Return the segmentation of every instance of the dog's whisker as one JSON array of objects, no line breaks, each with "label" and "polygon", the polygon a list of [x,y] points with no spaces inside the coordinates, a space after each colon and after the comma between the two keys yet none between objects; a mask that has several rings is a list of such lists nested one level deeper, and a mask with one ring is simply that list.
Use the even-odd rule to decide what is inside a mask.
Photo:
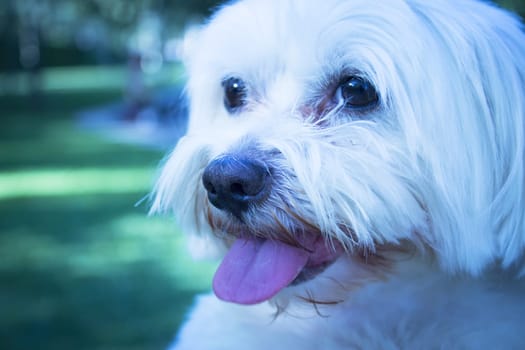
[{"label": "dog's whisker", "polygon": [[337,300],[331,301],[328,300],[324,301],[316,299],[313,294],[310,290],[305,290],[306,296],[295,296],[299,299],[303,301],[312,305],[314,309],[316,314],[320,317],[326,318],[330,316],[326,315],[325,315],[321,313],[319,306],[335,306],[345,301],[341,300]]}]

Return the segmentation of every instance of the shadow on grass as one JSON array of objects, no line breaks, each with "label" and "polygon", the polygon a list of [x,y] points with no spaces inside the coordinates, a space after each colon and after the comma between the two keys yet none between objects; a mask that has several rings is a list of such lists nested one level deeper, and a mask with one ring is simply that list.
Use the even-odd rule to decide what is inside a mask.
[{"label": "shadow on grass", "polygon": [[27,199],[0,201],[0,210],[5,217],[0,226],[0,303],[2,312],[0,318],[0,349],[160,349],[165,347],[182,321],[195,293],[206,289],[209,279],[210,266],[196,265],[183,255],[183,240],[171,230],[171,225],[158,218],[147,218],[143,210],[135,209],[132,204],[138,195],[125,195]]},{"label": "shadow on grass", "polygon": [[179,290],[162,271],[155,268],[154,264],[141,262],[122,270],[95,276],[73,276],[64,271],[33,267],[2,273],[2,279],[10,282],[7,286],[3,286],[0,296],[2,304],[2,318],[0,322],[0,348],[5,349],[162,349],[166,347],[180,323],[196,291],[190,290]]},{"label": "shadow on grass", "polygon": [[[79,110],[115,98],[113,94],[95,94],[87,95],[60,94],[49,97],[40,110],[15,100],[3,106],[0,116],[5,127],[0,129],[0,189],[9,187],[0,201],[0,349],[18,350],[31,349],[162,349],[170,342],[192,303],[195,294],[209,289],[213,264],[196,264],[185,255],[183,236],[174,231],[174,225],[165,219],[147,217],[147,206],[134,206],[150,189],[157,163],[163,156],[162,152],[122,144],[118,145],[76,128],[72,115]],[[127,169],[144,170],[136,173],[147,175],[134,180],[135,185],[115,191],[108,175],[115,177],[128,174]],[[68,191],[85,180],[88,175],[92,186],[83,191]],[[47,188],[36,196],[23,188],[28,185]],[[60,188],[65,181],[73,187]],[[13,176],[25,179],[17,184]],[[51,173],[41,171],[52,169]],[[93,186],[100,183],[107,186]],[[21,188],[11,188],[15,184]]]},{"label": "shadow on grass", "polygon": [[75,116],[79,111],[112,102],[120,98],[119,93],[98,93],[94,92],[79,94],[63,92],[47,96],[37,103],[27,97],[0,97],[0,120],[4,127],[0,128],[0,170],[7,170],[18,168],[67,166],[65,167],[108,166],[120,166],[138,165],[154,167],[162,157],[162,153],[155,151],[109,141],[98,135],[81,130],[76,125]]}]

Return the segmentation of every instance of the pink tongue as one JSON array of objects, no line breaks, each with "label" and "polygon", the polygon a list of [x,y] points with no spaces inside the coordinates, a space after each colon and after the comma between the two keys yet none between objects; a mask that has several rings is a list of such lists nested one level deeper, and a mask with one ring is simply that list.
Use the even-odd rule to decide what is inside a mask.
[{"label": "pink tongue", "polygon": [[235,241],[216,272],[213,281],[213,289],[218,298],[227,301],[242,304],[256,304],[271,298],[295,279],[307,263],[310,254],[306,251],[277,241],[257,239],[246,239],[240,238]]}]

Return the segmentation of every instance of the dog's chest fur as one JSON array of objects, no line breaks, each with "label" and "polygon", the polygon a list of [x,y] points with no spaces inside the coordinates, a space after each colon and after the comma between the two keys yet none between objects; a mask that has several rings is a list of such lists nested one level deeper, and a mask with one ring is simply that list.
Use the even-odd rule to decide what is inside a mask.
[{"label": "dog's chest fur", "polygon": [[204,349],[332,349],[519,349],[523,344],[523,332],[525,328],[525,304],[523,300],[525,285],[509,282],[508,276],[499,271],[488,274],[484,279],[467,279],[445,275],[432,266],[416,264],[412,261],[396,264],[397,273],[386,280],[370,283],[354,291],[349,299],[338,305],[325,305],[303,304],[290,306],[276,317],[276,309],[267,303],[248,307],[220,302],[212,295],[200,296],[190,319],[179,335],[177,350]]}]

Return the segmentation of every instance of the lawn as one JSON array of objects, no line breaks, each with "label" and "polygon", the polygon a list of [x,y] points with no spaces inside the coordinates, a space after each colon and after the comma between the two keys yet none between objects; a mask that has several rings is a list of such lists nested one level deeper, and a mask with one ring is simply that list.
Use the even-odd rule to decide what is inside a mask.
[{"label": "lawn", "polygon": [[195,294],[209,289],[213,263],[193,263],[184,253],[184,237],[169,218],[147,216],[147,201],[137,204],[151,188],[163,151],[116,143],[78,127],[74,118],[77,111],[113,101],[121,96],[118,90],[64,90],[48,91],[38,104],[25,97],[0,97],[0,255],[0,349],[12,350],[47,349],[162,349],[170,342],[191,304]]}]

